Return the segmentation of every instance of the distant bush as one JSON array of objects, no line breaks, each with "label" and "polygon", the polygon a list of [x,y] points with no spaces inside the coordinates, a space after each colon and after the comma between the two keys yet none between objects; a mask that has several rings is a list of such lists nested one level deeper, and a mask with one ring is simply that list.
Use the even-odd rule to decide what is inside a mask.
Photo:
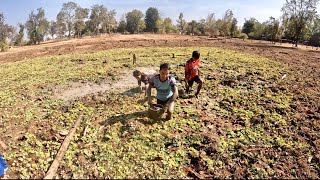
[{"label": "distant bush", "polygon": [[7,51],[8,47],[6,43],[4,42],[0,42],[0,51],[2,52]]},{"label": "distant bush", "polygon": [[243,40],[248,39],[248,35],[245,33],[240,33],[238,37],[238,38]]},{"label": "distant bush", "polygon": [[204,36],[210,36],[211,35],[210,32],[204,32]]}]

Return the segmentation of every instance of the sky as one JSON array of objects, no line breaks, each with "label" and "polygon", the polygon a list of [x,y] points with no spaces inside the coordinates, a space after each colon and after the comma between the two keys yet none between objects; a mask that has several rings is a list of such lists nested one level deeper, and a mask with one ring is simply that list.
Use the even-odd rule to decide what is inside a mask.
[{"label": "sky", "polygon": [[[128,12],[134,9],[139,9],[144,13],[150,7],[156,7],[159,11],[162,18],[170,17],[175,24],[180,12],[184,13],[184,17],[187,21],[205,19],[209,13],[215,13],[215,18],[221,18],[227,9],[231,9],[238,20],[238,25],[242,26],[245,18],[249,19],[251,16],[262,22],[268,20],[270,16],[278,18],[281,16],[281,8],[286,0],[212,0],[72,0],[82,7],[90,8],[93,4],[101,4],[110,9],[115,9],[117,13],[117,17],[118,21],[122,17],[124,13]],[[47,20],[55,20],[58,13],[61,9],[63,4],[71,0],[1,0],[0,5],[0,11],[4,14],[7,24],[13,25],[17,26],[18,23],[25,23],[31,11],[41,7],[45,9]]]}]

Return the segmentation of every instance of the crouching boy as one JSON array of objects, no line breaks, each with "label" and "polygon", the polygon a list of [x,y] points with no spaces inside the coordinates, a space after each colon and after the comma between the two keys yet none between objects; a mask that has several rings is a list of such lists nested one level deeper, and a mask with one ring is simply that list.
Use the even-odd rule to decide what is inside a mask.
[{"label": "crouching boy", "polygon": [[174,102],[178,96],[178,91],[175,78],[170,76],[169,74],[170,70],[168,62],[160,65],[160,67],[159,74],[156,75],[149,80],[149,85],[147,89],[148,103],[150,105],[152,104],[151,89],[152,88],[156,88],[157,96],[157,104],[159,104],[163,105],[162,111],[163,113],[167,112],[166,119],[169,120],[172,118],[172,114],[174,109]]}]

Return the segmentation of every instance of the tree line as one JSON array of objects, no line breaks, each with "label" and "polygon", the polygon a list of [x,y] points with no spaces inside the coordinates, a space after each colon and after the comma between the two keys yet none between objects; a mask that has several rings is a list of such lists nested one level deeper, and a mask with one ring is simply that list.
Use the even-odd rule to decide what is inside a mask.
[{"label": "tree line", "polygon": [[[103,5],[93,5],[90,9],[82,7],[74,2],[68,2],[63,4],[60,12],[56,15],[56,19],[51,21],[47,21],[45,10],[41,8],[31,11],[26,22],[17,24],[19,28],[6,24],[4,15],[0,12],[0,46],[1,50],[7,44],[13,45],[38,44],[45,40],[61,38],[79,38],[86,36],[98,35],[102,33],[139,33],[146,32],[163,34],[174,33],[215,37],[219,36],[238,37],[243,39],[247,38],[261,40],[261,39],[275,42],[285,39],[286,41],[295,42],[296,46],[302,41],[314,46],[318,46],[320,42],[320,19],[316,11],[319,0],[287,0],[281,9],[283,14],[280,18],[271,17],[265,22],[260,22],[254,18],[245,19],[243,26],[239,28],[237,19],[230,9],[225,12],[221,18],[216,18],[214,13],[209,14],[206,19],[186,21],[183,13],[180,13],[175,25],[170,17],[161,18],[157,8],[151,7],[146,10],[145,14],[139,10],[135,9],[124,14],[117,23],[115,10],[110,10]],[[24,41],[25,31],[29,41]]]}]

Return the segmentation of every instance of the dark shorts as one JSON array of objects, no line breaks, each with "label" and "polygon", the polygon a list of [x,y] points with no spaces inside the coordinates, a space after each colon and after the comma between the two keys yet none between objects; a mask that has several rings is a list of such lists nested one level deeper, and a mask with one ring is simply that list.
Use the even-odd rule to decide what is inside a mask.
[{"label": "dark shorts", "polygon": [[[168,110],[167,111],[171,113],[173,113],[174,107],[174,102],[170,103],[168,105]],[[157,100],[157,104],[165,105],[169,100],[170,99],[169,97],[166,101],[162,101],[158,99]]]},{"label": "dark shorts", "polygon": [[198,85],[201,81],[201,80],[199,76],[195,76],[194,78],[189,81],[188,80],[188,84],[191,88],[192,87],[194,82],[196,82]]},{"label": "dark shorts", "polygon": [[165,101],[164,101],[157,99],[157,104],[165,105],[169,100],[171,98],[169,98]]}]

